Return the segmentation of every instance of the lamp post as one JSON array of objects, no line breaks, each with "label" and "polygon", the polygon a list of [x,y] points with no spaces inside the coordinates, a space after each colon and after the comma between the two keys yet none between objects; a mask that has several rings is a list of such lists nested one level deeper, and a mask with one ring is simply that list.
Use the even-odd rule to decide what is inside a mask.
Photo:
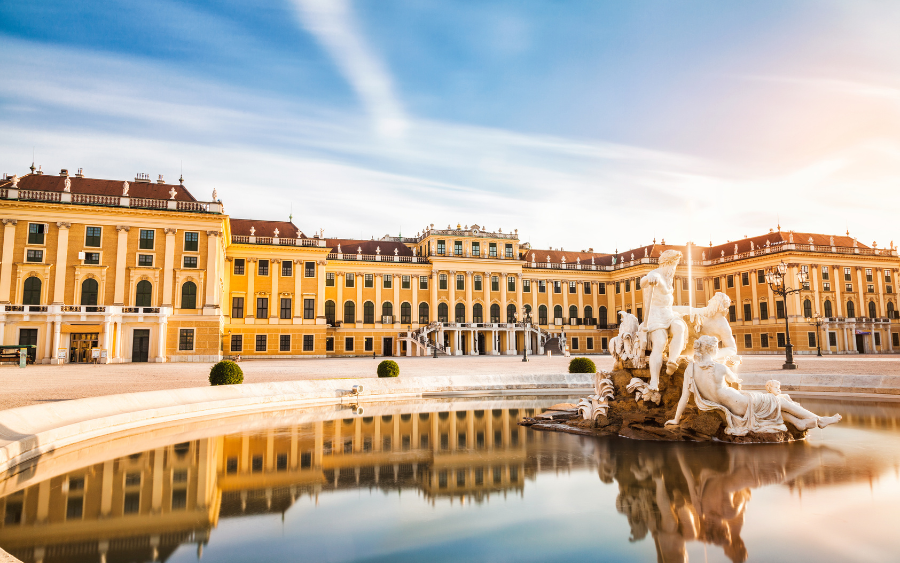
[{"label": "lamp post", "polygon": [[823,317],[817,313],[811,318],[807,317],[806,321],[810,324],[816,326],[816,334],[817,356],[820,357],[822,356],[821,351],[821,343],[819,333],[819,328],[824,324]]},{"label": "lamp post", "polygon": [[530,337],[528,330],[532,320],[531,311],[526,309],[523,320],[523,357],[522,361],[527,362],[529,361],[527,357],[528,340]]},{"label": "lamp post", "polygon": [[782,297],[784,307],[785,327],[785,338],[786,360],[783,365],[783,369],[797,369],[798,367],[793,361],[792,345],[790,340],[789,327],[789,317],[787,307],[787,296],[795,293],[799,293],[804,283],[808,282],[808,273],[802,270],[798,272],[797,276],[801,288],[795,289],[788,287],[786,283],[788,266],[783,261],[777,265],[766,270],[765,277],[767,283],[775,294]]}]

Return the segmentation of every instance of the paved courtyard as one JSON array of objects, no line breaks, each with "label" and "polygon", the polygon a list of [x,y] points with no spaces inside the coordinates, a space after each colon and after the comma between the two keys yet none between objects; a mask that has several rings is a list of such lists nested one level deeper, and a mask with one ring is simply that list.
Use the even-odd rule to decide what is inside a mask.
[{"label": "paved courtyard", "polygon": [[[73,364],[61,366],[39,365],[22,369],[8,365],[0,366],[0,410],[33,404],[120,393],[191,387],[206,386],[210,364],[190,363],[78,365]],[[522,373],[539,374],[562,373],[567,371],[568,359],[559,356],[549,357],[544,356],[532,357],[527,364],[521,362],[521,356],[494,356],[484,357],[432,358],[428,357],[396,358],[401,370],[401,377]],[[245,375],[245,383],[254,383],[329,378],[354,378],[375,377],[375,369],[381,358],[335,358],[331,359],[265,360],[244,360],[241,365]],[[827,357],[801,356],[796,359],[803,373],[837,375],[846,374],[891,375],[900,376],[900,356],[853,355]],[[745,356],[739,373],[761,373],[776,376],[782,372],[783,356]],[[590,356],[600,369],[610,369],[613,365],[611,356]]]}]

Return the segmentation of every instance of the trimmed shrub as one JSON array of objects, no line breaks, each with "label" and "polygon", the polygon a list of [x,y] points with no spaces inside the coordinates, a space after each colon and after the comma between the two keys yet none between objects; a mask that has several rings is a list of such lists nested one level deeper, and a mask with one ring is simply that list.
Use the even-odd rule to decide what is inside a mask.
[{"label": "trimmed shrub", "polygon": [[596,367],[593,361],[584,357],[577,357],[571,359],[568,369],[569,373],[596,373]]},{"label": "trimmed shrub", "polygon": [[400,370],[398,365],[395,361],[389,360],[382,360],[377,367],[377,375],[379,378],[388,377],[398,377]]},{"label": "trimmed shrub", "polygon": [[220,385],[241,384],[243,381],[243,372],[236,362],[228,360],[222,360],[213,366],[210,371],[209,378],[210,385]]}]

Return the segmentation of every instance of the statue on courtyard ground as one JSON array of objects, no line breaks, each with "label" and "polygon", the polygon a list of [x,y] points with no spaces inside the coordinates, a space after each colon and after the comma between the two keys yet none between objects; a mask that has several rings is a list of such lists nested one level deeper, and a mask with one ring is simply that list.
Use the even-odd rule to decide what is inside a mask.
[{"label": "statue on courtyard ground", "polygon": [[641,327],[650,345],[651,354],[649,360],[650,376],[649,389],[659,391],[659,380],[664,354],[668,346],[668,360],[666,364],[666,374],[671,376],[678,369],[678,359],[684,348],[689,330],[680,313],[674,310],[674,273],[683,254],[676,250],[666,250],[659,258],[659,267],[640,279],[640,286],[645,296],[645,309],[648,315]]},{"label": "statue on courtyard ground", "polygon": [[786,432],[785,419],[801,431],[816,427],[823,428],[842,419],[840,414],[829,417],[821,417],[809,411],[780,392],[780,383],[773,381],[767,382],[767,392],[756,392],[742,391],[730,384],[739,385],[741,381],[726,365],[714,361],[718,351],[718,339],[713,336],[705,335],[698,338],[694,345],[695,358],[685,372],[682,392],[674,418],[665,425],[678,425],[691,394],[700,411],[720,411],[726,416],[726,435],[743,436],[750,432],[763,433]]}]

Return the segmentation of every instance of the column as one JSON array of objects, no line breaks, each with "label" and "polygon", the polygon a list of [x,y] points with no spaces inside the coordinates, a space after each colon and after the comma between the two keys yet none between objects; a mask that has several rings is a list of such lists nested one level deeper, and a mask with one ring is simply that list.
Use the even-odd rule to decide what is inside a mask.
[{"label": "column", "polygon": [[0,303],[10,303],[11,275],[12,267],[14,260],[14,253],[15,235],[17,219],[1,219],[4,226],[4,239],[2,253],[2,257],[0,257]]},{"label": "column", "polygon": [[205,280],[206,278],[206,292],[205,307],[217,308],[220,306],[219,263],[221,252],[221,231],[206,231],[207,237],[207,258]]},{"label": "column", "polygon": [[[400,322],[401,303],[400,298],[400,284],[401,282],[400,275],[392,274],[387,274],[392,276],[393,297],[394,303],[395,324]],[[395,339],[398,345],[399,347],[399,339]],[[408,344],[408,350],[410,349]]]},{"label": "column", "polygon": [[[361,308],[363,302],[362,298],[363,282],[364,278],[362,273],[357,272],[355,281],[356,291],[356,303],[355,307],[356,315],[356,322],[360,323],[363,319],[361,318],[362,312]],[[376,319],[378,319],[378,312],[376,309]]]},{"label": "column", "polygon": [[117,248],[115,272],[113,306],[124,306],[125,302],[126,264],[127,260],[127,245],[128,233],[131,227],[124,225],[116,225],[117,237]]},{"label": "column", "polygon": [[[569,313],[569,284],[568,280],[564,280],[563,284],[561,287],[562,290],[563,308],[562,316],[564,319],[568,317]],[[623,292],[623,300],[624,298],[624,290]]]},{"label": "column", "polygon": [[857,275],[859,300],[858,309],[856,313],[857,318],[865,318],[868,314],[868,304],[865,299],[865,281],[863,277],[863,268],[859,267],[855,267]]},{"label": "column", "polygon": [[269,319],[275,319],[274,323],[277,323],[280,316],[280,298],[279,289],[280,267],[280,259],[271,259],[270,262],[271,288],[271,296],[269,306]]},{"label": "column", "polygon": [[[873,274],[876,279],[877,289],[879,301],[879,310],[878,317],[887,317],[885,305],[885,297],[883,285],[883,269],[879,275],[879,270],[873,268]],[[888,332],[888,340],[890,340],[890,332]]]},{"label": "column", "polygon": [[473,281],[473,271],[465,271],[466,278],[465,281],[465,296],[466,318],[471,322],[475,322],[472,313]]},{"label": "column", "polygon": [[483,272],[483,285],[482,283],[484,305],[483,306],[483,321],[487,323],[490,322],[491,292],[491,272]]},{"label": "column", "polygon": [[456,279],[456,271],[452,270],[448,273],[449,304],[448,321],[451,322],[455,322],[455,301]]},{"label": "column", "polygon": [[636,299],[636,287],[639,280],[633,278],[630,283],[631,287],[631,295],[632,311],[635,316],[637,315],[637,307],[638,303]]},{"label": "column", "polygon": [[736,282],[735,284],[736,296],[734,305],[736,312],[736,319],[739,319],[742,315],[742,298],[741,293],[742,281],[742,277],[739,272],[735,278]]},{"label": "column", "polygon": [[316,324],[325,324],[325,303],[326,299],[325,288],[325,278],[326,276],[325,267],[328,261],[322,260],[316,262],[317,288],[316,301],[317,307],[316,312]]},{"label": "column", "polygon": [[[584,281],[578,281],[576,287],[577,295],[578,317],[584,317],[584,302],[583,295]],[[634,296],[634,293],[631,294]]]},{"label": "column", "polygon": [[167,323],[166,320],[167,317],[161,316],[158,324],[157,355],[155,361],[160,362],[165,362],[166,360]]},{"label": "column", "polygon": [[[375,302],[374,306],[375,310],[375,322],[381,325],[382,301],[382,291],[384,274],[375,274],[373,278],[373,284],[375,287]],[[362,302],[360,302],[359,307],[362,307]]]},{"label": "column", "polygon": [[[598,282],[594,282],[590,282],[590,286],[592,305],[592,309],[594,318],[596,318],[598,323],[600,322],[598,315]],[[600,346],[600,342],[596,342],[596,346]],[[607,322],[604,318],[603,323]],[[646,308],[644,308],[645,312],[646,314]]]},{"label": "column", "polygon": [[344,308],[343,299],[343,291],[346,279],[344,272],[336,272],[336,282],[337,294],[335,310],[335,323],[343,321]]},{"label": "column", "polygon": [[163,497],[163,489],[164,467],[163,462],[164,452],[164,448],[158,448],[154,450],[154,458],[152,474],[151,509],[152,514],[161,512]]},{"label": "column", "polygon": [[100,510],[101,516],[107,517],[111,514],[113,489],[114,465],[115,463],[112,459],[103,463],[101,487],[101,505]]},{"label": "column", "polygon": [[515,274],[516,280],[516,304],[518,315],[519,320],[524,321],[525,315],[524,305],[523,300],[523,275],[520,273]]},{"label": "column", "polygon": [[[506,322],[509,320],[506,315],[507,301],[508,273],[500,273],[499,282],[500,280],[500,318],[501,322]],[[509,345],[507,342],[506,349],[509,350]]]},{"label": "column", "polygon": [[293,260],[292,265],[294,277],[294,290],[293,317],[296,319],[302,319],[303,315],[303,306],[304,296],[302,292],[302,287],[301,283],[305,270],[303,267],[304,265],[302,260]]},{"label": "column", "polygon": [[844,316],[842,312],[843,310],[843,297],[842,299],[841,289],[844,282],[841,270],[838,266],[832,266],[832,277],[835,294],[835,312],[836,317],[840,317]]},{"label": "column", "polygon": [[418,275],[415,276],[411,275],[412,302],[411,305],[412,310],[411,312],[413,324],[418,324],[419,320],[419,302],[418,291],[420,280]]},{"label": "column", "polygon": [[299,434],[297,425],[293,425],[291,428],[290,449],[289,458],[289,467],[293,470],[297,470],[299,467]]},{"label": "column", "polygon": [[[430,311],[430,320],[436,321],[438,317],[437,313],[438,303],[438,270],[433,270],[430,275],[431,296]],[[437,335],[435,335],[435,339],[437,339]]]},{"label": "column", "polygon": [[56,365],[62,363],[62,360],[58,359],[57,354],[60,346],[61,330],[61,320],[57,320],[53,322],[54,329],[53,334],[53,343],[51,351],[50,359],[50,363]]},{"label": "column", "polygon": [[[318,421],[314,423],[315,427],[315,444],[313,454],[313,468],[319,469],[322,468],[324,443],[324,425],[323,421]],[[336,448],[336,444],[332,443],[332,449]]]},{"label": "column", "polygon": [[120,318],[119,322],[115,323],[116,324],[115,335],[115,341],[114,350],[112,354],[112,358],[116,359],[118,363],[123,361],[122,352],[123,348],[122,344],[123,334],[123,326]]},{"label": "column", "polygon": [[[64,304],[65,288],[65,282],[67,267],[68,244],[69,232],[71,223],[65,222],[57,222],[58,232],[56,260],[54,265],[55,269],[55,278],[54,285],[53,304],[59,305]],[[55,346],[52,354],[56,355]]]},{"label": "column", "polygon": [[162,306],[172,306],[173,302],[174,262],[175,248],[175,235],[178,229],[172,228],[165,228],[165,251],[163,273]]},{"label": "column", "polygon": [[751,279],[751,290],[752,302],[751,306],[752,314],[751,313],[752,324],[757,325],[759,324],[758,309],[759,302],[758,295],[758,286],[757,279]]},{"label": "column", "polygon": [[[792,298],[795,318],[802,316],[802,307],[800,293],[798,292],[793,294]],[[798,268],[796,265],[790,267],[791,285],[792,286],[802,290],[802,286],[799,281],[798,277]],[[787,304],[785,304],[786,310],[787,315]]]}]

